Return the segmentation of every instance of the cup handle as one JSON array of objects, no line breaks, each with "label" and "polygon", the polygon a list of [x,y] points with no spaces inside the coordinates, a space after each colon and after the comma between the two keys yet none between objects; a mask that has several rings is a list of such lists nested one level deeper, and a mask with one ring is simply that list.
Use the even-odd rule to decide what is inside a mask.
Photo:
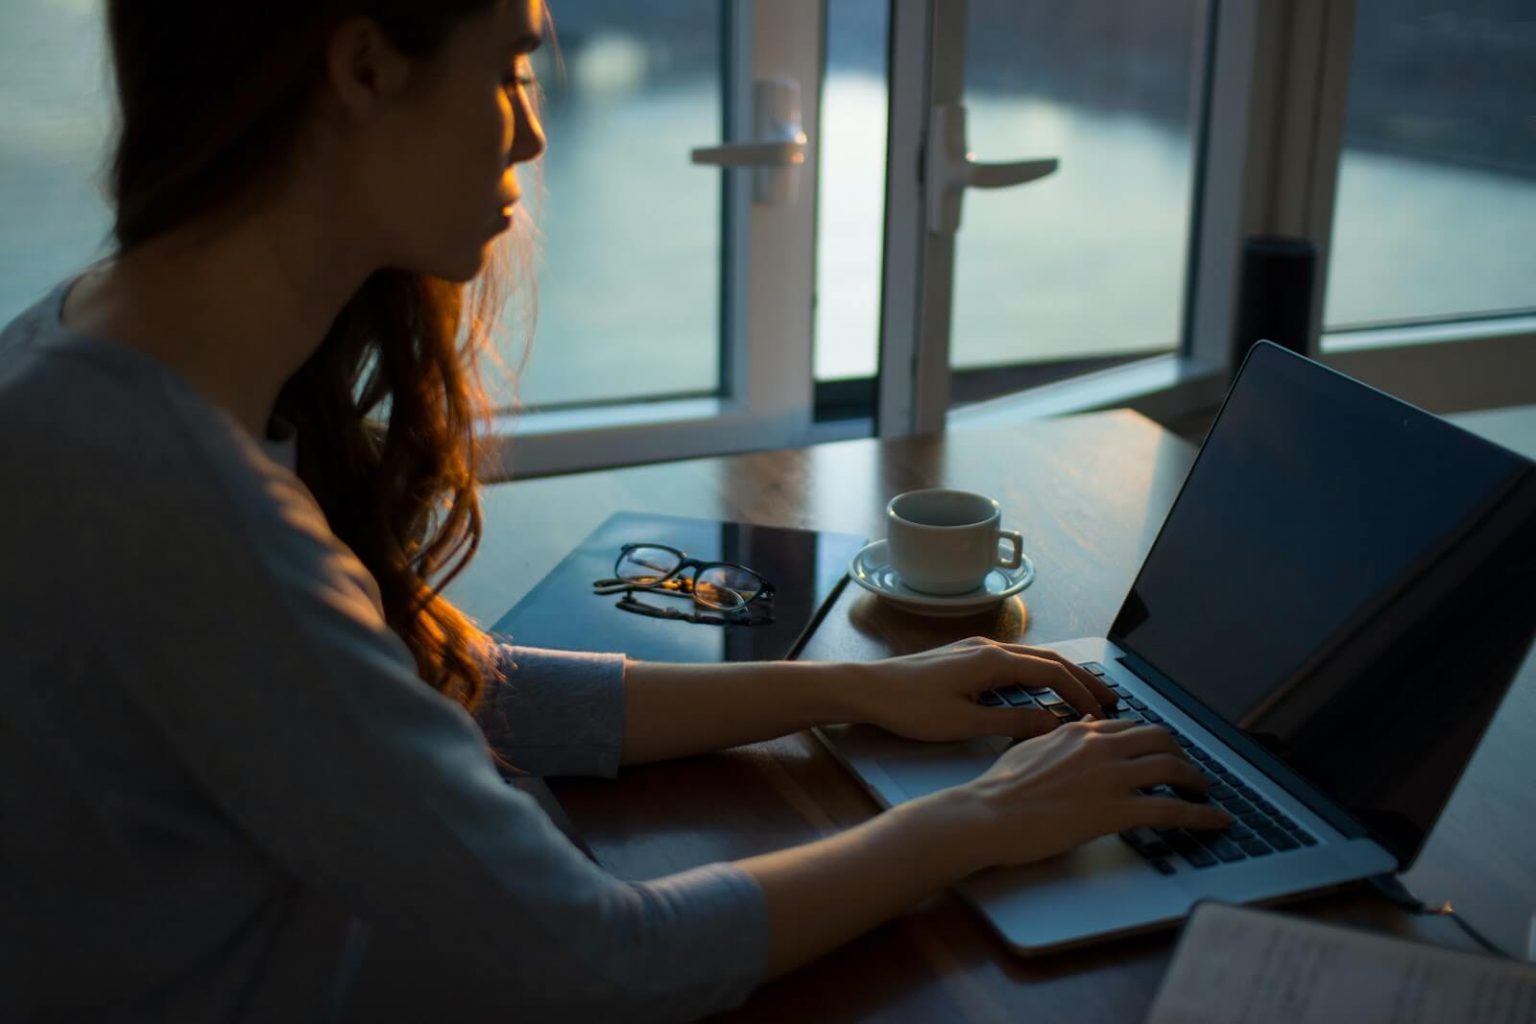
[{"label": "cup handle", "polygon": [[1003,560],[1000,555],[998,563],[999,567],[1012,569],[1020,567],[1022,560],[1022,538],[1020,532],[1008,530],[999,530],[999,537],[1011,541],[1013,549],[1012,554],[1007,560]]}]

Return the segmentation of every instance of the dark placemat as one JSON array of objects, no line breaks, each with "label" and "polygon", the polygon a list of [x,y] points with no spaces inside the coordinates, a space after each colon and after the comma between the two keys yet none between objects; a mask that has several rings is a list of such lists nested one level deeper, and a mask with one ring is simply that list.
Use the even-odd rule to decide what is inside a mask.
[{"label": "dark placemat", "polygon": [[[491,631],[524,646],[625,654],[639,660],[689,662],[756,661],[794,657],[846,580],[847,565],[866,541],[856,535],[620,511],[606,520],[493,626]],[[618,595],[593,595],[592,581],[612,575],[615,560],[624,543],[658,543],[677,548],[698,559],[734,562],[754,569],[774,584],[773,623],[754,625],[714,625],[641,616],[617,608]],[[675,597],[640,594],[645,601],[688,609],[690,604]]]}]

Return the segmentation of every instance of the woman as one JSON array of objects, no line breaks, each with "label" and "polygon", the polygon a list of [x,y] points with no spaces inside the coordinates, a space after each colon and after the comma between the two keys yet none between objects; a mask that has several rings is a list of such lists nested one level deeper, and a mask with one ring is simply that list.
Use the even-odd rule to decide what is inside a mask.
[{"label": "woman", "polygon": [[[402,991],[427,992],[436,1017],[687,1018],[735,1004],[766,978],[789,971],[976,869],[1044,858],[1094,836],[1138,825],[1221,827],[1223,811],[1135,791],[1155,784],[1204,785],[1162,730],[1095,718],[1112,693],[1048,651],[976,641],[882,663],[682,667],[499,646],[437,593],[479,539],[472,430],[478,411],[472,354],[456,347],[462,326],[474,342],[484,321],[461,317],[461,284],[479,276],[519,197],[515,168],[543,152],[527,61],[545,21],[539,0],[299,0],[253,5],[115,0],[107,5],[123,119],[113,169],[115,255],[59,287],[0,334],[0,476],[11,485],[0,518],[13,549],[6,562],[0,804],[0,1016],[11,1019],[287,1020],[405,1016]],[[1053,718],[976,704],[981,689],[1013,681],[1052,685],[1087,717],[1012,748],[984,777],[808,846],[639,884],[616,881],[576,851],[528,796],[500,781],[496,758],[536,773],[613,775],[618,766],[734,745],[830,721],[865,720],[919,739],[1046,733]]]}]

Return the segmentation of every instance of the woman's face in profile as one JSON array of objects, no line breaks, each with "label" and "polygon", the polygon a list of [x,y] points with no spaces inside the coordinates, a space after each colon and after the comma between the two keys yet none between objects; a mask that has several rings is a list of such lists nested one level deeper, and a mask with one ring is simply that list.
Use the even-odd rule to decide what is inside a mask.
[{"label": "woman's face in profile", "polygon": [[539,44],[544,17],[542,0],[505,0],[457,25],[438,53],[416,67],[419,83],[389,120],[367,161],[366,173],[375,178],[371,204],[389,264],[456,281],[471,280],[485,264],[490,243],[509,227],[509,207],[520,197],[515,165],[537,158],[544,150],[544,135],[533,108],[529,52]]}]

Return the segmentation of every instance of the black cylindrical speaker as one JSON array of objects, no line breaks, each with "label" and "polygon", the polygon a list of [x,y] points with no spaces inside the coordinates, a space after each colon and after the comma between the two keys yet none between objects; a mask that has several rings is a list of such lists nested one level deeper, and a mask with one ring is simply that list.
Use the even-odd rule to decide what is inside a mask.
[{"label": "black cylindrical speaker", "polygon": [[1281,236],[1255,236],[1246,240],[1243,251],[1241,280],[1232,367],[1234,373],[1251,346],[1259,340],[1268,340],[1301,354],[1305,355],[1317,261],[1316,245],[1305,238]]}]

